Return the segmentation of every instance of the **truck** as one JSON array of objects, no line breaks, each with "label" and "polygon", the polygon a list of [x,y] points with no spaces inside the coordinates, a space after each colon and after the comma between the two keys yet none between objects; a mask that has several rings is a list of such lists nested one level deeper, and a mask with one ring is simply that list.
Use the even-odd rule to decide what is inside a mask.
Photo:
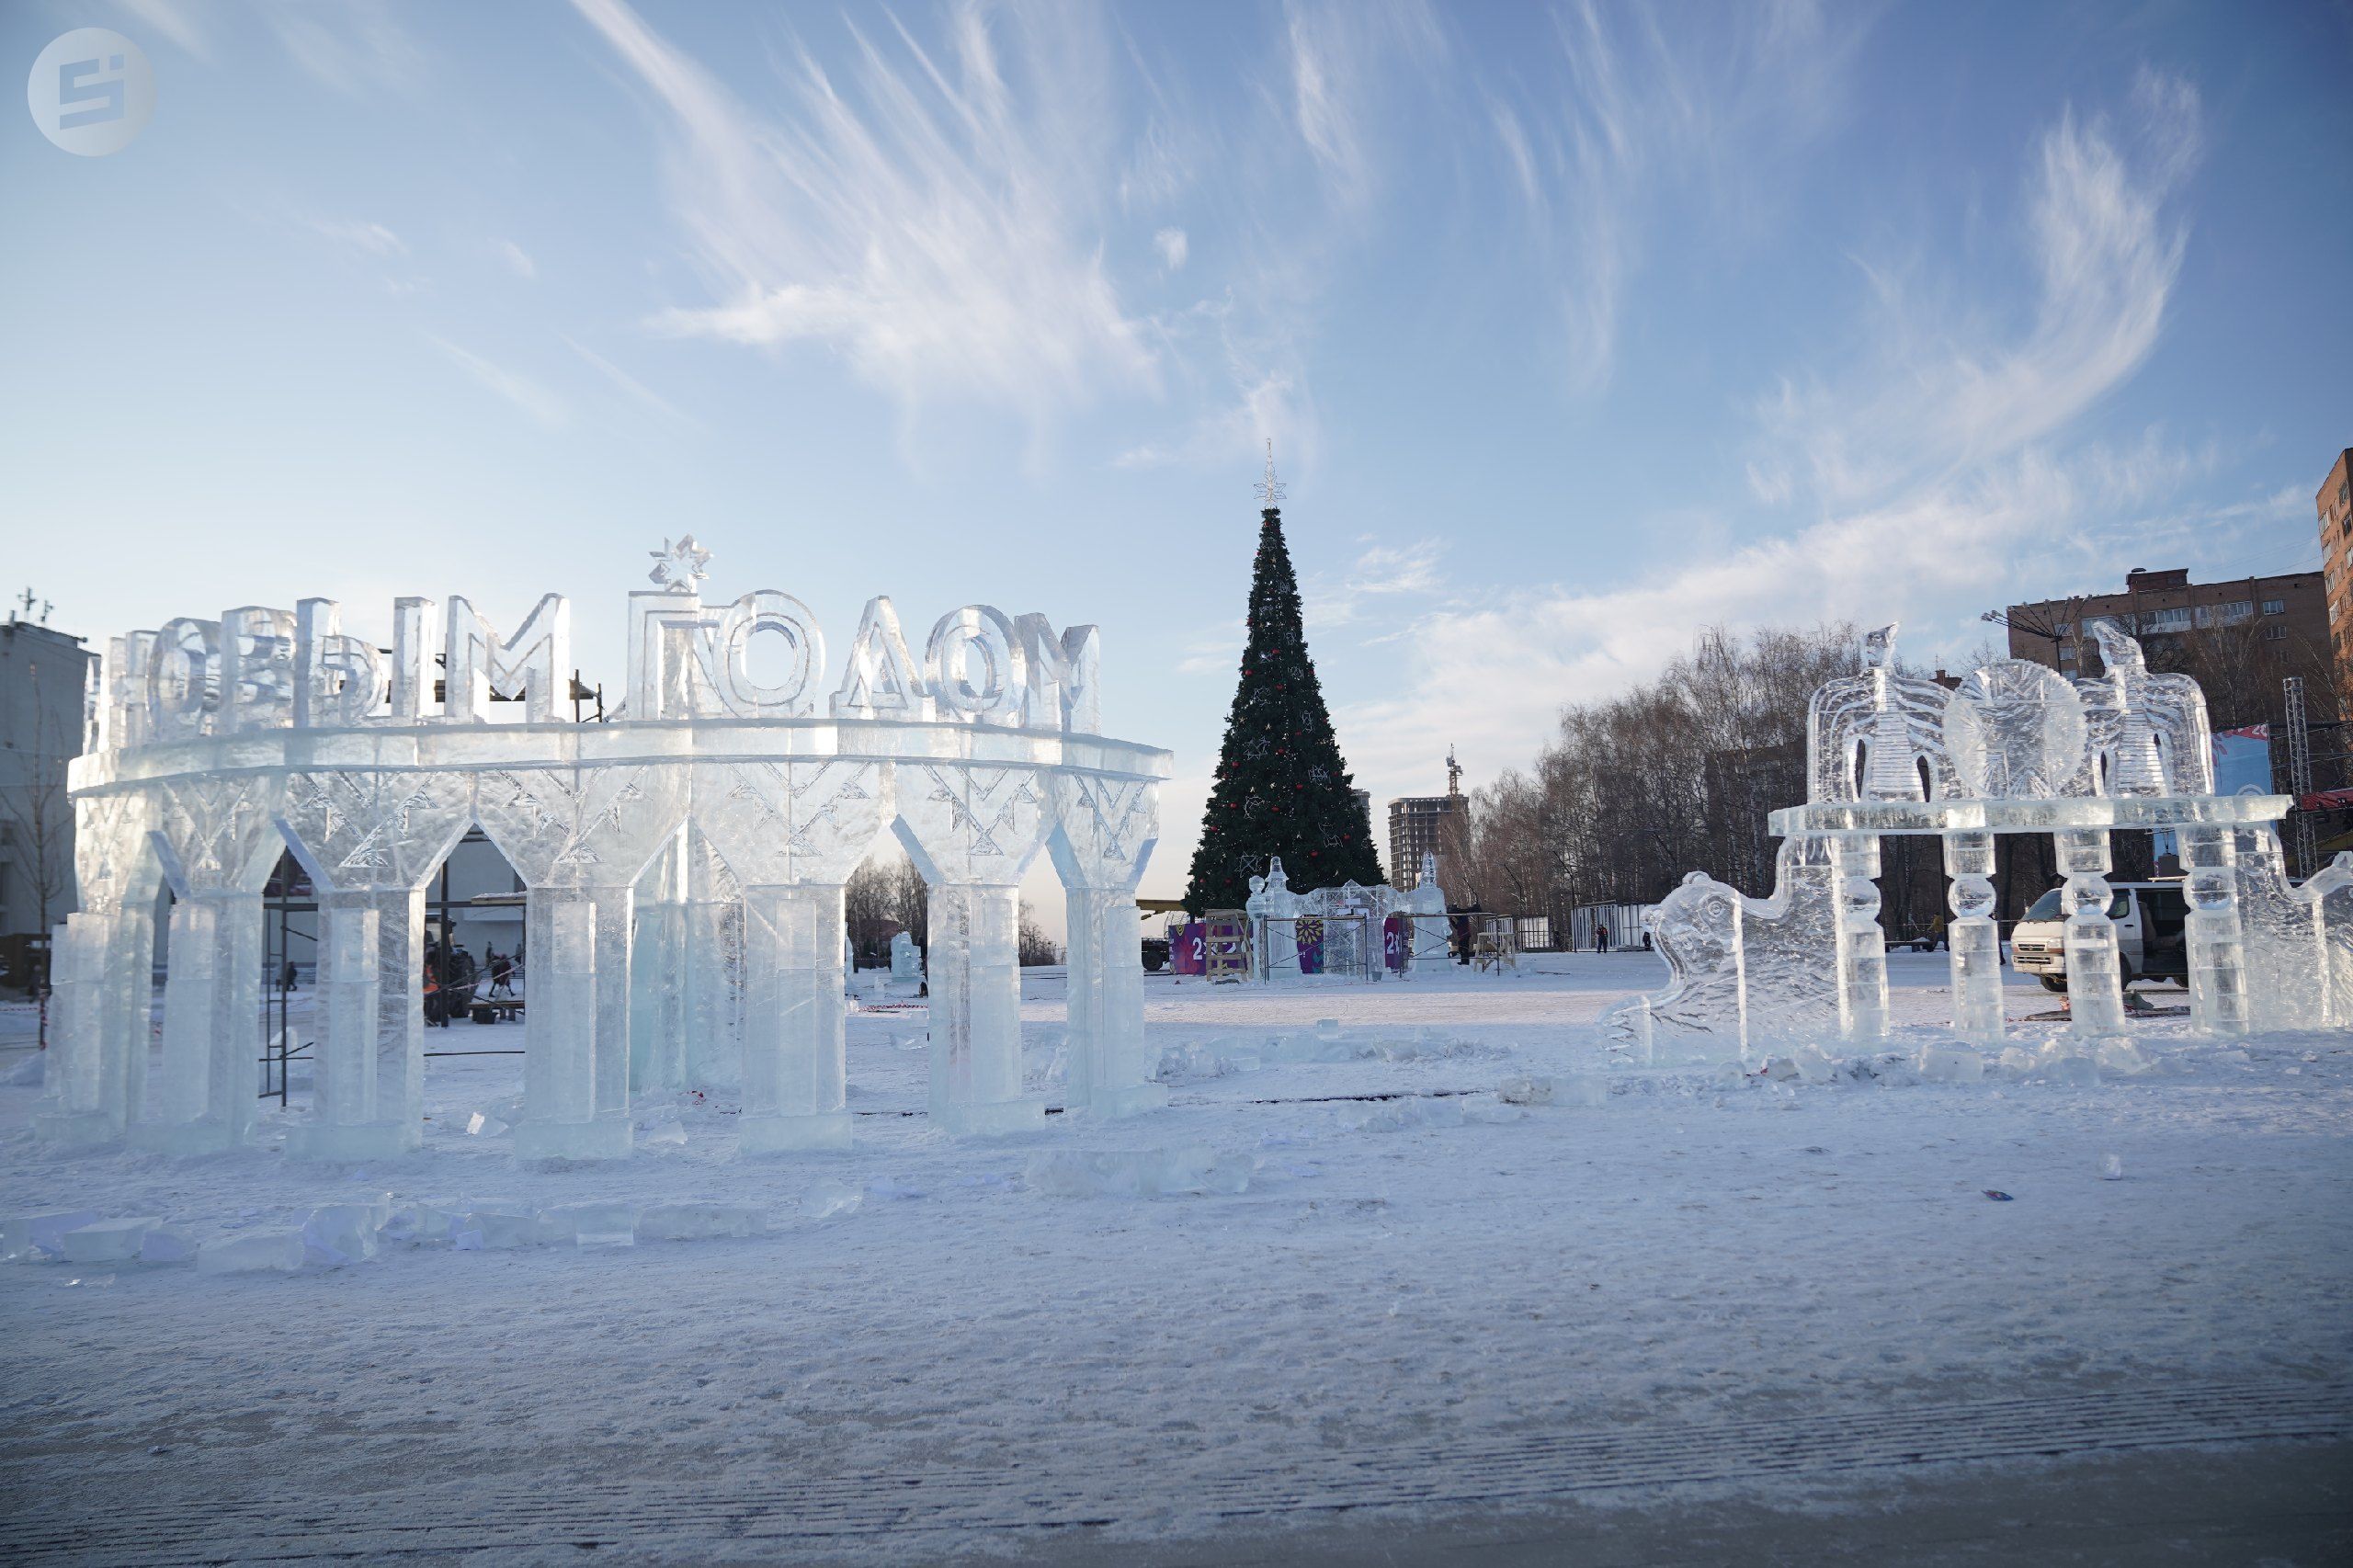
[{"label": "truck", "polygon": [[[2114,923],[2123,982],[2127,986],[2138,980],[2167,980],[2188,985],[2187,902],[2182,882],[2173,881],[2112,883],[2109,917]],[[2067,988],[2064,933],[2067,911],[2064,887],[2053,887],[2036,901],[2014,926],[2011,937],[2013,966],[2018,972],[2035,975],[2047,990],[2063,993]]]}]

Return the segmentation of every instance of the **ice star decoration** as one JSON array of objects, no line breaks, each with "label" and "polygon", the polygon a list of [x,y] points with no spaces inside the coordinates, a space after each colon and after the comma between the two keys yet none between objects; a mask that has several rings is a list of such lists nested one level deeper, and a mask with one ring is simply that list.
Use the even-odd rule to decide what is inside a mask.
[{"label": "ice star decoration", "polygon": [[699,592],[699,582],[708,575],[707,567],[711,552],[698,544],[691,533],[680,537],[674,542],[665,539],[663,549],[648,553],[657,562],[648,574],[649,580],[673,593],[692,594]]},{"label": "ice star decoration", "polygon": [[1286,491],[1277,477],[1272,452],[1272,442],[1270,437],[1267,441],[1267,459],[1264,478],[1255,488],[1265,507],[1271,509],[1285,498]]}]

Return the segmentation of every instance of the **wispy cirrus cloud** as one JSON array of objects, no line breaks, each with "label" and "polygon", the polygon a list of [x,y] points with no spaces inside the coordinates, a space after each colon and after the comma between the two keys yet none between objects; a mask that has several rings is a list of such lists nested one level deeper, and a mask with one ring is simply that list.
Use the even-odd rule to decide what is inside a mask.
[{"label": "wispy cirrus cloud", "polygon": [[1361,539],[1346,572],[1332,576],[1313,578],[1302,587],[1303,619],[1310,632],[1322,632],[1355,625],[1384,608],[1393,612],[1413,610],[1415,600],[1441,592],[1446,584],[1438,566],[1446,549],[1442,540],[1431,537],[1393,545],[1369,539]]},{"label": "wispy cirrus cloud", "polygon": [[517,409],[540,427],[552,431],[565,427],[570,418],[570,408],[561,397],[530,378],[510,370],[441,337],[434,336],[428,340],[481,387]]},{"label": "wispy cirrus cloud", "polygon": [[[2188,226],[2174,205],[2199,148],[2198,96],[2187,82],[2146,76],[2120,121],[2063,111],[2036,147],[2021,190],[2018,277],[2031,303],[2022,333],[2005,335],[1990,297],[1952,313],[1945,325],[1862,335],[1902,347],[1805,380],[1802,398],[1783,391],[1758,411],[1767,449],[1798,456],[1752,466],[1750,484],[1778,501],[1802,492],[1819,504],[1817,518],[1791,532],[1672,562],[1630,585],[1589,592],[1547,585],[1509,590],[1476,606],[1441,608],[1414,626],[1420,679],[1404,697],[1353,707],[1342,715],[1352,757],[1365,772],[1411,765],[1438,726],[1498,760],[1525,758],[1562,702],[1595,698],[1652,675],[1706,625],[1904,619],[1914,652],[1956,651],[1973,639],[1975,611],[2001,603],[2053,566],[2075,576],[2120,575],[2128,554],[2155,541],[2193,549],[2194,532],[2166,523],[2167,500],[2218,460],[2150,429],[2126,448],[2075,435],[2087,412],[2135,373],[2155,347],[2172,295]],[[1884,330],[1888,292],[1878,279],[1863,316]]]},{"label": "wispy cirrus cloud", "polygon": [[400,235],[381,223],[353,220],[314,219],[303,220],[313,232],[343,247],[369,256],[386,258],[408,256],[409,247]]},{"label": "wispy cirrus cloud", "polygon": [[370,88],[406,86],[419,78],[426,59],[422,49],[402,23],[396,8],[383,0],[338,0],[334,4],[311,4],[291,0],[278,0],[256,6],[255,10],[294,63],[312,77],[342,93],[356,94]]},{"label": "wispy cirrus cloud", "polygon": [[701,423],[604,356],[591,349],[574,338],[566,335],[564,341],[579,358],[643,409],[674,425],[700,428]]},{"label": "wispy cirrus cloud", "polygon": [[575,6],[666,111],[671,195],[718,300],[674,306],[655,318],[663,331],[769,348],[806,343],[834,349],[867,381],[909,408],[943,398],[965,397],[1013,408],[1037,421],[1102,394],[1152,391],[1160,372],[1149,341],[1106,269],[1097,218],[1119,176],[1104,108],[1112,53],[1091,17],[957,6],[946,16],[944,42],[929,48],[895,19],[881,40],[851,24],[857,64],[839,75],[797,50],[774,100],[755,111],[619,0],[575,0]]},{"label": "wispy cirrus cloud", "polygon": [[1866,25],[1826,16],[1813,0],[1773,0],[1716,12],[1706,26],[1677,26],[1654,8],[1605,6],[1598,0],[1580,0],[1556,13],[1552,55],[1533,60],[1487,92],[1487,120],[1533,240],[1553,274],[1569,381],[1581,392],[1598,392],[1614,375],[1622,313],[1665,205],[1695,193],[1721,211],[1746,207],[1773,164],[1818,137],[1838,113],[1847,66]]},{"label": "wispy cirrus cloud", "polygon": [[1852,505],[1914,479],[1995,456],[2064,427],[2131,375],[2154,349],[2177,281],[2188,229],[2170,205],[2197,162],[2203,137],[2199,97],[2188,82],[2143,72],[2122,120],[2065,113],[2040,142],[2029,180],[2022,226],[2037,287],[2030,326],[2013,335],[1977,324],[1984,313],[1937,287],[1918,288],[1895,266],[1868,267],[1871,302],[1863,340],[1881,347],[1828,381],[1812,372],[1786,379],[1760,406],[1764,457],[1751,468],[1751,486],[1764,498],[1788,499],[1801,488],[1829,505]]},{"label": "wispy cirrus cloud", "polygon": [[211,59],[210,42],[205,28],[199,24],[191,8],[174,0],[117,0],[141,27],[163,35],[186,52],[206,62]]},{"label": "wispy cirrus cloud", "polygon": [[1349,4],[1296,3],[1288,7],[1286,24],[1290,110],[1297,131],[1343,206],[1360,206],[1370,199],[1378,185],[1377,129],[1392,106],[1383,90],[1390,69],[1400,57],[1428,72],[1447,54],[1447,41],[1431,10],[1419,0],[1352,0]]}]

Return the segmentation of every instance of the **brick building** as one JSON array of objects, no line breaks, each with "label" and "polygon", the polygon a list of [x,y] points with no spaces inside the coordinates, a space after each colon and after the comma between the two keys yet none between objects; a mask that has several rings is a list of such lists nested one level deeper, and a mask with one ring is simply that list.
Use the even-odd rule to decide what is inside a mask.
[{"label": "brick building", "polygon": [[2011,605],[2005,614],[2011,656],[2047,665],[2070,677],[2097,676],[2103,668],[2089,631],[2093,621],[2107,620],[2141,642],[2153,665],[2162,668],[2183,667],[2183,644],[2199,633],[2242,630],[2265,643],[2330,647],[2330,597],[2322,573],[2303,573],[2193,584],[2187,569],[2135,570],[2128,574],[2123,592]]},{"label": "brick building", "polygon": [[2322,547],[2330,640],[2340,690],[2353,690],[2353,448],[2341,451],[2316,495],[2316,514]]}]

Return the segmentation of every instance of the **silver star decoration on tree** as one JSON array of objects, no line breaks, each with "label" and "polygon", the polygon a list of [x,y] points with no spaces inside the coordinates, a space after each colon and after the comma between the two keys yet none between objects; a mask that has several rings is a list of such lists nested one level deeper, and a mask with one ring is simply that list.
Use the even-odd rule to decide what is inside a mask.
[{"label": "silver star decoration on tree", "polygon": [[709,574],[706,567],[712,552],[698,544],[691,533],[680,536],[675,542],[665,539],[663,549],[648,553],[657,562],[648,574],[649,580],[673,593],[690,594],[698,592],[699,582]]},{"label": "silver star decoration on tree", "polygon": [[1267,441],[1267,460],[1263,481],[1255,487],[1266,509],[1275,508],[1285,497],[1285,488],[1277,478],[1272,451],[1272,442],[1270,437]]}]

